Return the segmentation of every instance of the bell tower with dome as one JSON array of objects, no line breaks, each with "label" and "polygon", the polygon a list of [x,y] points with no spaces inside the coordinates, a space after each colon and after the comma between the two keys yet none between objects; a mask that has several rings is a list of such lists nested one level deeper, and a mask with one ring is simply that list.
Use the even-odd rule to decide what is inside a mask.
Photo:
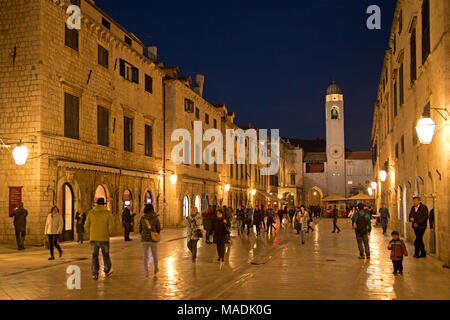
[{"label": "bell tower with dome", "polygon": [[325,112],[326,118],[326,143],[327,165],[327,175],[328,195],[335,194],[346,197],[346,182],[345,159],[345,146],[344,123],[344,111],[343,94],[341,88],[333,82],[327,89],[326,96],[326,108]]}]

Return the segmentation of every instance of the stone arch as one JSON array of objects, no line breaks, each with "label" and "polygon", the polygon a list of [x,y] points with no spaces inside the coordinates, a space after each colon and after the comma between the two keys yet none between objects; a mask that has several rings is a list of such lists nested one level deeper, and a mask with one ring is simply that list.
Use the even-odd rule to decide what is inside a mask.
[{"label": "stone arch", "polygon": [[111,198],[108,186],[105,184],[98,184],[93,192],[93,202],[91,205],[92,207],[96,205],[95,204],[98,198],[103,195],[104,197],[104,199],[107,204],[108,211],[109,210],[111,210],[112,204]]},{"label": "stone arch", "polygon": [[[56,203],[52,204],[55,205],[59,208],[60,212],[63,216],[64,227],[63,230],[63,234],[60,238],[61,241],[74,239],[75,229],[74,220],[76,212],[81,210],[82,206],[81,190],[77,181],[73,178],[73,174],[66,174],[66,176],[59,179],[57,183],[56,196]],[[66,227],[68,224],[67,218],[64,211],[64,190],[67,185],[69,187],[72,199],[71,200],[70,227],[66,229]],[[48,208],[49,213],[50,208]],[[66,233],[69,232],[70,234]]]},{"label": "stone arch", "polygon": [[307,198],[307,207],[312,206],[321,206],[321,202],[323,198],[323,192],[320,187],[314,186],[308,191]]}]

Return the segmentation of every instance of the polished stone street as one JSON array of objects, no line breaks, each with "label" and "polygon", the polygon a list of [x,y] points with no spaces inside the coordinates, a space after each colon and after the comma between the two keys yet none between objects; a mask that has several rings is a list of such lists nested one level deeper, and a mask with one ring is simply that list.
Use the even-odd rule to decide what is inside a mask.
[{"label": "polished stone street", "polygon": [[[339,220],[342,233],[332,234],[332,220],[322,218],[314,227],[315,231],[307,235],[306,245],[302,245],[292,228],[279,228],[277,233],[257,239],[254,235],[239,237],[233,229],[232,246],[227,248],[225,263],[221,266],[217,261],[215,245],[205,244],[203,240],[199,242],[198,262],[192,264],[184,235],[185,229],[171,229],[163,231],[159,248],[160,262],[160,271],[157,277],[144,278],[141,245],[138,235],[134,235],[134,241],[125,242],[120,238],[111,239],[111,249],[114,274],[109,279],[92,280],[90,270],[90,244],[63,243],[64,256],[48,262],[48,252],[40,248],[32,248],[19,252],[13,250],[11,246],[0,248],[0,299],[197,299],[241,299],[245,300],[266,299],[284,300],[303,299],[342,299],[346,300],[361,299],[381,300],[390,299],[450,299],[450,270],[442,267],[442,263],[431,256],[424,259],[405,258],[403,276],[394,276],[387,246],[389,238],[382,235],[379,227],[371,235],[371,260],[359,260],[355,237],[349,220]],[[69,265],[78,265],[81,270],[81,290],[69,290],[66,285],[67,275],[66,270]],[[412,247],[408,245],[409,254],[413,253]]]}]

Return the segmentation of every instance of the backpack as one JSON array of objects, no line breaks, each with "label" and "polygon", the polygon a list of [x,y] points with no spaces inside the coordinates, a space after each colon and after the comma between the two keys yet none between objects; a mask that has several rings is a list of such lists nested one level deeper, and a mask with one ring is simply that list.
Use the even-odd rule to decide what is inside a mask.
[{"label": "backpack", "polygon": [[356,223],[356,233],[361,234],[366,234],[367,232],[367,228],[366,213],[362,214],[358,213],[358,217]]}]

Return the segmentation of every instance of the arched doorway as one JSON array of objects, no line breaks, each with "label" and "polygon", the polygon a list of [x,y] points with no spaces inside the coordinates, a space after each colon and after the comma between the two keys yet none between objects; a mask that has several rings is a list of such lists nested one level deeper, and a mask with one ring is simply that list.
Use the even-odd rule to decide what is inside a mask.
[{"label": "arched doorway", "polygon": [[127,189],[127,190],[124,191],[123,196],[123,208],[128,207],[132,212],[133,204],[133,199],[131,191]]},{"label": "arched doorway", "polygon": [[145,194],[144,203],[144,205],[149,204],[150,204],[154,205],[154,201],[152,192],[151,191],[147,191]]},{"label": "arched doorway", "polygon": [[[293,194],[289,192],[285,192],[283,196],[283,199],[285,199],[287,208],[289,211],[289,209],[294,207],[295,205],[295,199]],[[284,208],[284,205],[283,206]]]},{"label": "arched doorway", "polygon": [[62,206],[63,228],[63,232],[61,238],[62,241],[70,241],[74,239],[74,196],[72,187],[67,183],[65,183],[62,188]]},{"label": "arched doorway", "polygon": [[99,185],[96,189],[94,196],[94,204],[92,205],[96,205],[95,204],[99,198],[103,198],[105,202],[108,209],[109,209],[109,199],[107,191],[103,185]]},{"label": "arched doorway", "polygon": [[321,190],[317,187],[314,187],[310,189],[307,196],[307,203],[308,207],[312,206],[316,207],[320,207],[321,205],[323,194]]},{"label": "arched doorway", "polygon": [[199,213],[200,211],[201,213],[201,199],[199,195],[197,195],[196,197],[195,195],[194,206],[195,207],[196,207]]},{"label": "arched doorway", "polygon": [[189,215],[190,208],[189,201],[189,197],[187,196],[185,196],[183,200],[183,215],[184,217],[188,217]]}]

